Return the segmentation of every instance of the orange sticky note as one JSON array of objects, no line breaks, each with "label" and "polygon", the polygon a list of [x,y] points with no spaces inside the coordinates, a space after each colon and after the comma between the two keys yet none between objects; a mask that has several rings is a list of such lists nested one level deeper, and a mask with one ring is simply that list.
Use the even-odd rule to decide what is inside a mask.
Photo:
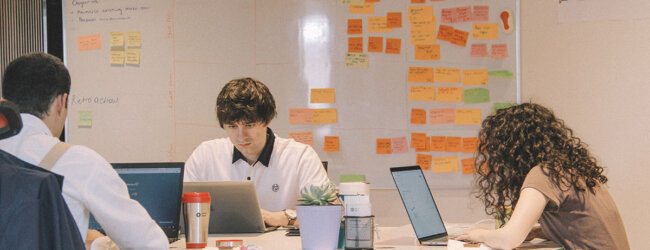
[{"label": "orange sticky note", "polygon": [[481,44],[472,44],[471,47],[471,57],[487,57],[487,44],[483,43],[479,43]]},{"label": "orange sticky note", "polygon": [[347,34],[350,35],[357,34],[361,34],[363,33],[362,28],[363,27],[362,23],[362,19],[348,19],[348,25]]},{"label": "orange sticky note", "polygon": [[416,22],[429,21],[433,19],[434,18],[433,13],[433,6],[409,6],[408,9],[408,19],[410,23]]},{"label": "orange sticky note", "polygon": [[312,148],[314,143],[313,136],[313,132],[311,131],[307,131],[303,132],[291,132],[289,133],[289,137],[294,139],[295,141],[312,146]]},{"label": "orange sticky note", "polygon": [[453,124],[455,120],[455,109],[453,108],[443,108],[441,109],[430,109],[429,113],[430,119],[430,124],[434,125],[437,124]]},{"label": "orange sticky note", "polygon": [[379,17],[368,17],[368,32],[372,33],[383,32],[392,32],[393,30],[392,28],[388,27],[387,26],[387,19],[384,15]]},{"label": "orange sticky note", "polygon": [[433,158],[433,172],[436,173],[447,173],[458,172],[459,168],[458,161],[458,157],[456,156],[451,156],[449,157],[439,157]]},{"label": "orange sticky note", "polygon": [[339,136],[325,136],[324,139],[324,152],[338,152],[339,150]]},{"label": "orange sticky note", "polygon": [[377,139],[376,142],[376,154],[391,154],[392,151],[391,140],[390,138],[386,139]]},{"label": "orange sticky note", "polygon": [[100,34],[93,34],[95,35],[81,36],[77,37],[78,46],[78,50],[81,51],[97,50],[101,49],[101,38]]},{"label": "orange sticky note", "polygon": [[453,44],[458,45],[464,47],[466,46],[469,34],[469,32],[464,31],[456,29],[455,28],[450,41]]},{"label": "orange sticky note", "polygon": [[460,83],[461,79],[461,73],[459,68],[452,68],[439,67],[435,68],[435,81],[438,82],[456,83]]},{"label": "orange sticky note", "polygon": [[462,75],[463,73],[463,80],[462,78],[463,85],[467,86],[478,85],[488,85],[488,70],[486,69],[480,69],[476,70],[463,70]]},{"label": "orange sticky note", "polygon": [[415,60],[440,60],[440,45],[436,44],[432,45],[427,45],[417,44],[419,45],[415,45]]},{"label": "orange sticky note", "polygon": [[411,143],[410,147],[413,148],[421,148],[425,147],[426,133],[417,133],[413,132],[415,133],[411,133]]},{"label": "orange sticky note", "polygon": [[431,151],[430,144],[430,137],[427,136],[425,140],[425,146],[422,148],[416,148],[416,152],[429,152]]},{"label": "orange sticky note", "polygon": [[[408,100],[412,100],[431,101],[435,101],[435,87],[433,86],[421,86],[412,85],[410,88]],[[461,97],[462,95],[462,90],[461,92]]]},{"label": "orange sticky note", "polygon": [[411,0],[411,2],[412,4],[425,3],[426,0]]},{"label": "orange sticky note", "polygon": [[310,103],[335,103],[335,89],[333,88],[315,88],[311,90]]},{"label": "orange sticky note", "polygon": [[462,138],[462,153],[475,153],[477,149],[478,143],[478,138],[476,137],[466,137]]},{"label": "orange sticky note", "polygon": [[447,140],[445,148],[445,152],[461,152],[461,137],[447,137]]},{"label": "orange sticky note", "polygon": [[402,27],[402,13],[400,12],[388,12],[387,15],[387,27],[390,28],[398,28]]},{"label": "orange sticky note", "polygon": [[323,109],[313,109],[313,123],[316,124],[328,124],[337,123],[337,109],[335,108],[327,108]]},{"label": "orange sticky note", "polygon": [[472,39],[484,39],[497,40],[498,38],[498,24],[496,23],[475,23],[473,24],[472,35]]},{"label": "orange sticky note", "polygon": [[442,136],[431,136],[431,151],[433,151],[444,152],[446,148],[447,138],[448,137]]},{"label": "orange sticky note", "polygon": [[369,3],[380,2],[380,0],[365,0],[365,3]]},{"label": "orange sticky note", "polygon": [[432,161],[432,156],[427,154],[417,154],[416,159],[416,165],[418,165],[424,170],[429,170],[431,169]]},{"label": "orange sticky note", "polygon": [[348,52],[351,53],[363,53],[363,37],[349,37],[348,40]]},{"label": "orange sticky note", "polygon": [[423,109],[412,109],[411,112],[411,124],[426,124],[426,111]]},{"label": "orange sticky note", "polygon": [[434,69],[430,67],[409,67],[407,81],[412,82],[418,82],[429,83],[434,81]]},{"label": "orange sticky note", "polygon": [[466,159],[461,159],[462,173],[463,175],[467,175],[476,173],[475,162],[475,158],[464,158]]},{"label": "orange sticky note", "polygon": [[408,147],[407,138],[405,137],[401,137],[397,138],[392,138],[392,153],[403,153],[408,152]]},{"label": "orange sticky note", "polygon": [[436,101],[447,102],[461,102],[463,99],[463,88],[461,87],[439,87],[437,90]]},{"label": "orange sticky note", "polygon": [[374,14],[374,3],[366,3],[362,5],[352,5],[354,4],[349,5],[349,13],[352,14]]},{"label": "orange sticky note", "polygon": [[383,37],[369,37],[368,42],[368,52],[383,52]]},{"label": "orange sticky note", "polygon": [[439,40],[447,41],[451,41],[453,37],[454,31],[455,30],[452,26],[446,25],[440,25],[439,28],[437,38]]},{"label": "orange sticky note", "polygon": [[435,28],[436,24],[435,17],[433,21],[427,21],[417,22],[411,23],[410,32],[410,40],[411,38],[410,44],[436,44],[435,33]]},{"label": "orange sticky note", "polygon": [[311,109],[290,109],[289,119],[289,123],[292,124],[313,124],[313,110]]},{"label": "orange sticky note", "polygon": [[394,54],[400,54],[401,48],[401,39],[397,39],[387,38],[386,41],[386,48],[385,53]]},{"label": "orange sticky note", "polygon": [[498,59],[508,58],[508,53],[507,44],[503,43],[505,44],[492,44],[491,49],[491,58]]},{"label": "orange sticky note", "polygon": [[479,125],[481,121],[481,109],[456,109],[456,111],[455,124],[462,125]]}]

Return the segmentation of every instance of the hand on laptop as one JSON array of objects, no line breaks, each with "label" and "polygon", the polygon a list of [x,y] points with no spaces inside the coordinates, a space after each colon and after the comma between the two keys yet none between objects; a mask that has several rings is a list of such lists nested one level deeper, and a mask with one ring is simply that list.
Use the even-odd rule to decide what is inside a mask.
[{"label": "hand on laptop", "polygon": [[284,211],[272,212],[262,209],[261,210],[262,217],[266,225],[271,226],[283,226],[288,225],[289,220],[286,215]]}]

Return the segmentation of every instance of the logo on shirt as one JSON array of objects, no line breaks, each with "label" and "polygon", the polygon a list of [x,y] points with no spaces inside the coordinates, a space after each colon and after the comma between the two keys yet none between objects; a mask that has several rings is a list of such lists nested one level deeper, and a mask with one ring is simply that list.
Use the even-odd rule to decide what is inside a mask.
[{"label": "logo on shirt", "polygon": [[274,192],[278,192],[279,190],[279,185],[277,184],[273,184],[272,187],[272,191]]}]

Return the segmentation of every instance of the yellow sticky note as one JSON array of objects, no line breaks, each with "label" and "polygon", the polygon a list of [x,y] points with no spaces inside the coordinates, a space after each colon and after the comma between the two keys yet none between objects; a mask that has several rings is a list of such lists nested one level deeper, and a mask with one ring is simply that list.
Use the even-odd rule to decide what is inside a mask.
[{"label": "yellow sticky note", "polygon": [[391,139],[389,138],[387,139],[377,139],[376,142],[376,153],[379,154],[391,154],[392,152]]},{"label": "yellow sticky note", "polygon": [[462,125],[479,125],[481,121],[481,109],[456,109],[455,124]]},{"label": "yellow sticky note", "polygon": [[498,24],[496,23],[475,23],[473,24],[472,35],[472,39],[484,39],[497,40],[498,38]]},{"label": "yellow sticky note", "polygon": [[409,22],[413,23],[414,22],[429,21],[433,19],[433,6],[409,6],[408,9],[408,18]]},{"label": "yellow sticky note", "polygon": [[127,32],[127,46],[130,47],[141,47],[142,45],[142,41],[141,32],[139,31],[129,31],[131,32]]},{"label": "yellow sticky note", "polygon": [[314,124],[328,124],[337,123],[337,109],[335,108],[328,108],[324,109],[313,109],[313,120]]},{"label": "yellow sticky note", "polygon": [[289,133],[289,137],[294,139],[295,141],[312,146],[312,148],[314,143],[313,136],[313,132],[311,131],[307,131],[303,132],[291,132]]},{"label": "yellow sticky note", "polygon": [[292,124],[313,124],[313,113],[314,113],[312,109],[290,109],[289,112],[289,123]]},{"label": "yellow sticky note", "polygon": [[410,82],[433,82],[434,80],[434,72],[433,68],[429,67],[409,67],[408,75],[407,80]]},{"label": "yellow sticky note", "polygon": [[436,38],[435,34],[436,28],[436,23],[435,18],[431,21],[427,21],[411,23],[410,34],[410,44],[436,44]]},{"label": "yellow sticky note", "polygon": [[120,32],[110,32],[110,46],[113,47],[124,47],[124,32],[118,31]]},{"label": "yellow sticky note", "polygon": [[123,65],[125,61],[125,51],[123,50],[111,50],[110,53],[110,64],[113,65]]},{"label": "yellow sticky note", "polygon": [[[412,85],[410,88],[408,99],[411,100],[434,101],[435,99],[435,87],[433,86],[422,86]],[[461,93],[462,95],[462,90]]]},{"label": "yellow sticky note", "polygon": [[338,152],[339,150],[339,136],[325,136],[324,141],[324,152]]},{"label": "yellow sticky note", "polygon": [[463,81],[462,79],[463,84],[468,86],[473,85],[488,85],[488,70],[486,69],[480,69],[476,70],[463,70]]},{"label": "yellow sticky note", "polygon": [[387,27],[387,18],[386,16],[382,16],[380,17],[368,17],[368,32],[370,33],[385,32],[392,32],[394,28],[391,28]]},{"label": "yellow sticky note", "polygon": [[335,89],[333,88],[324,88],[320,89],[311,89],[311,95],[310,102],[313,103],[335,103]]},{"label": "yellow sticky note", "polygon": [[369,58],[367,54],[357,53],[346,53],[344,65],[347,67],[358,68],[368,68],[369,66]]},{"label": "yellow sticky note", "polygon": [[374,14],[374,3],[370,2],[372,3],[365,3],[362,5],[350,4],[349,7],[349,13],[352,14]]},{"label": "yellow sticky note", "polygon": [[92,112],[90,111],[79,111],[78,114],[78,127],[81,128],[91,128],[92,126]]},{"label": "yellow sticky note", "polygon": [[463,88],[461,87],[438,87],[437,92],[436,101],[447,102],[461,102],[463,99]]},{"label": "yellow sticky note", "polygon": [[456,156],[452,156],[448,157],[437,157],[433,158],[433,172],[436,173],[447,173],[458,172],[459,170],[458,157]]},{"label": "yellow sticky note", "polygon": [[415,60],[440,60],[440,45],[436,44],[430,45],[418,44],[416,45],[415,46]]},{"label": "yellow sticky note", "polygon": [[435,81],[437,82],[456,83],[460,83],[461,77],[460,69],[458,68],[451,68],[437,67],[439,68],[435,68]]},{"label": "yellow sticky note", "polygon": [[141,64],[140,63],[140,50],[138,49],[127,49],[126,52],[126,64],[137,65]]}]

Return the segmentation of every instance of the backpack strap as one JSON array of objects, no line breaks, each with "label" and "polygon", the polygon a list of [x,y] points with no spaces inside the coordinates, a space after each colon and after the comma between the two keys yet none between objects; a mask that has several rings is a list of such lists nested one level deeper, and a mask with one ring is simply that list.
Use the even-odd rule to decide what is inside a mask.
[{"label": "backpack strap", "polygon": [[59,141],[46,155],[39,164],[40,167],[49,170],[51,170],[54,165],[60,158],[72,145]]}]

